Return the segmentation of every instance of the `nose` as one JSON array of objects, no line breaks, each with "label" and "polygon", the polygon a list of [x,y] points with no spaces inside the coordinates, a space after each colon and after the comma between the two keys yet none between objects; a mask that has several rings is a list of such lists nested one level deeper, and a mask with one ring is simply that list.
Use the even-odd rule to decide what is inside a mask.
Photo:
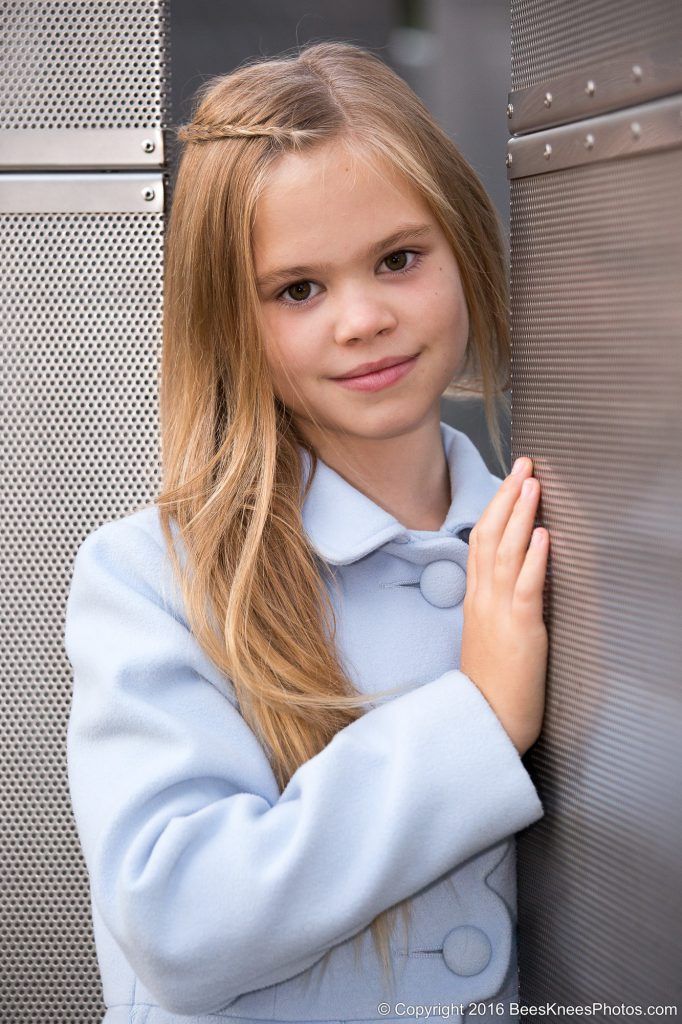
[{"label": "nose", "polygon": [[360,294],[356,291],[351,297],[346,291],[345,296],[340,298],[334,333],[336,343],[342,345],[357,341],[367,341],[384,332],[388,332],[397,325],[397,319],[383,300],[366,292]]}]

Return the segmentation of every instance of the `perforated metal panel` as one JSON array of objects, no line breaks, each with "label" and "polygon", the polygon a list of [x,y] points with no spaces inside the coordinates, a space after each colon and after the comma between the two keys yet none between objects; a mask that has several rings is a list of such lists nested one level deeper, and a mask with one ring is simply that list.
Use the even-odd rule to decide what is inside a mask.
[{"label": "perforated metal panel", "polygon": [[0,0],[0,123],[3,128],[151,128],[167,126],[169,105],[168,84],[168,3],[157,0]]},{"label": "perforated metal panel", "polygon": [[642,54],[675,38],[679,32],[682,19],[682,6],[676,0],[557,0],[511,0],[511,73],[512,89],[516,90],[547,82],[580,69],[598,69],[600,62],[610,61],[620,55],[628,56],[636,47]]},{"label": "perforated metal panel", "polygon": [[682,63],[680,59],[680,38],[682,34],[682,3],[677,0],[527,0],[511,0],[511,88],[508,111],[511,132],[515,134],[581,119],[682,92]]},{"label": "perforated metal panel", "polygon": [[[637,120],[624,115],[581,121],[570,129],[581,145],[560,149],[568,133],[539,132],[510,144],[512,384],[512,452],[532,456],[542,487],[541,519],[551,534],[551,561],[546,595],[550,636],[547,708],[543,735],[527,758],[547,815],[518,840],[520,997],[529,1004],[606,1004],[610,1007],[682,1006],[682,633],[680,615],[682,585],[682,117],[668,134],[656,132],[676,103],[663,101],[650,107],[652,132],[633,132]],[[584,5],[570,3],[558,4],[515,4],[515,53],[527,55],[515,68],[516,81],[535,81],[569,61],[590,62],[598,40],[630,38],[631,45],[670,28],[661,5],[600,2],[583,22]],[[520,173],[517,155],[546,151],[546,172]],[[522,26],[519,14],[532,6],[535,22]],[[681,48],[682,24],[673,42]],[[552,169],[558,150],[564,163]],[[582,148],[591,135],[594,148]]]},{"label": "perforated metal panel", "polygon": [[[105,160],[91,167],[86,190],[76,175],[37,170],[24,174],[13,157],[13,174],[0,176],[0,241],[2,252],[2,526],[0,530],[4,673],[0,721],[2,761],[0,871],[0,1020],[18,1024],[100,1022],[104,1012],[91,923],[88,881],[73,822],[66,776],[66,727],[71,695],[71,672],[63,647],[63,616],[73,558],[83,537],[101,523],[147,502],[158,489],[157,377],[160,351],[164,216],[158,201],[144,208],[132,158],[128,174],[113,173]],[[143,131],[164,128],[168,115],[168,13],[166,1],[110,2],[0,2],[0,128],[6,132],[1,161],[8,167],[11,138],[14,155],[21,150],[23,132],[40,132],[47,151],[63,129]],[[110,212],[112,187],[118,190],[118,212]]]}]

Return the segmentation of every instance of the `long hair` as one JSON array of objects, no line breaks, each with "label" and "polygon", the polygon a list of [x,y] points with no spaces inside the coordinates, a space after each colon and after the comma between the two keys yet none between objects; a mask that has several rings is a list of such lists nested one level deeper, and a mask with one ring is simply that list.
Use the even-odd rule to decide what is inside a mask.
[{"label": "long hair", "polygon": [[[297,768],[324,748],[337,732],[364,713],[363,705],[406,691],[405,685],[369,695],[359,693],[346,672],[335,642],[336,624],[330,593],[334,574],[310,546],[303,528],[301,511],[318,459],[274,390],[264,354],[251,237],[254,209],[271,170],[283,152],[311,150],[332,140],[344,144],[352,157],[387,160],[424,199],[446,236],[458,264],[471,324],[462,371],[443,395],[481,394],[493,447],[503,465],[497,402],[510,383],[506,267],[499,218],[478,177],[409,86],[378,57],[353,43],[321,41],[272,58],[253,58],[231,73],[211,78],[198,89],[192,121],[176,129],[182,148],[166,238],[160,405],[163,488],[155,501],[192,632],[209,657],[231,681],[241,713],[262,743],[282,791]],[[398,910],[408,926],[410,897],[378,914],[369,925],[376,950],[387,971],[391,963],[390,941]],[[171,518],[178,529],[186,557],[183,567],[174,547]],[[299,446],[311,455],[311,474],[304,481]]]}]

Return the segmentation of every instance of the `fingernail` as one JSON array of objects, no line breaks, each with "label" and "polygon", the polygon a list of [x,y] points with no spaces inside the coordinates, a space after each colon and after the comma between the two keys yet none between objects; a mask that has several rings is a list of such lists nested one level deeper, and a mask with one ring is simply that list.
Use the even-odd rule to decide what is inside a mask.
[{"label": "fingernail", "polygon": [[524,457],[520,457],[515,460],[512,469],[512,473],[515,474],[520,472],[524,467]]}]

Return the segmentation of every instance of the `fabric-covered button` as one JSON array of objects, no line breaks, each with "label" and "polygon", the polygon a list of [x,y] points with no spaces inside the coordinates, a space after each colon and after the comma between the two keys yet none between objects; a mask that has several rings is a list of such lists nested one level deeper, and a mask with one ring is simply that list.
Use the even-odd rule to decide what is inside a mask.
[{"label": "fabric-covered button", "polygon": [[420,582],[421,593],[428,602],[436,607],[445,608],[455,606],[463,601],[466,591],[466,575],[460,564],[448,559],[443,559],[432,562],[425,567],[421,575]]},{"label": "fabric-covered button", "polygon": [[471,976],[480,973],[489,963],[492,952],[491,943],[486,933],[476,926],[464,925],[455,928],[447,934],[443,944],[443,957],[447,966],[453,973],[464,976]]}]

